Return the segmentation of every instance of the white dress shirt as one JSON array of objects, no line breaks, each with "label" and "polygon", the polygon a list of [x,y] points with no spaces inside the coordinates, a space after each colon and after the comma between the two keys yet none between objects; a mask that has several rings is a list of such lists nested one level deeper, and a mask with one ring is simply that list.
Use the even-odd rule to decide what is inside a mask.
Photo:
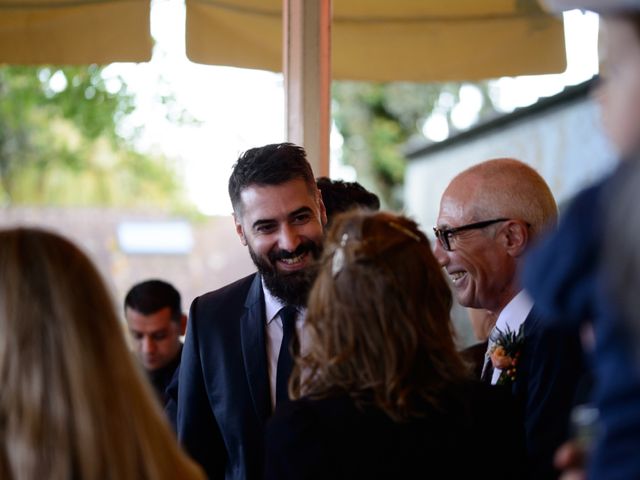
[{"label": "white dress shirt", "polygon": [[[279,315],[280,310],[286,305],[279,299],[271,294],[262,280],[262,288],[264,293],[265,303],[265,316],[266,326],[265,330],[266,338],[266,349],[271,401],[272,408],[275,408],[276,400],[276,382],[277,364],[283,336],[283,330],[282,321]],[[296,329],[300,343],[300,351],[304,352],[303,345],[304,345],[302,331],[306,309],[299,310],[296,319]]]},{"label": "white dress shirt", "polygon": [[[492,335],[498,328],[501,332],[506,332],[507,328],[513,332],[517,332],[528,316],[533,306],[533,301],[525,290],[521,290],[503,309],[497,318],[496,323],[492,331]],[[495,385],[499,379],[502,369],[495,368],[492,377],[491,384]],[[486,357],[490,362],[489,354],[492,344],[490,335]]]}]

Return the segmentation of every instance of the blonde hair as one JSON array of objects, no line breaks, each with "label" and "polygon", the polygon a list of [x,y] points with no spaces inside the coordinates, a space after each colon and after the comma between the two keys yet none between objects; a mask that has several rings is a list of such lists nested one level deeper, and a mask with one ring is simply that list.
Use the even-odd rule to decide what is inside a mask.
[{"label": "blonde hair", "polygon": [[307,395],[320,398],[347,392],[358,406],[374,405],[397,422],[424,414],[426,405],[438,409],[445,409],[451,388],[468,379],[468,372],[456,350],[449,313],[451,306],[451,293],[426,237],[412,220],[388,213],[353,212],[338,216],[329,232],[317,279],[310,293],[305,326],[309,347],[304,356],[298,359],[291,384],[293,397]]},{"label": "blonde hair", "polygon": [[18,228],[0,232],[0,478],[8,480],[68,480],[74,478],[86,480],[109,479],[118,480],[202,478],[200,471],[181,451],[150,389],[146,384],[126,345],[113,302],[98,272],[90,260],[71,242],[55,234],[36,229]]}]

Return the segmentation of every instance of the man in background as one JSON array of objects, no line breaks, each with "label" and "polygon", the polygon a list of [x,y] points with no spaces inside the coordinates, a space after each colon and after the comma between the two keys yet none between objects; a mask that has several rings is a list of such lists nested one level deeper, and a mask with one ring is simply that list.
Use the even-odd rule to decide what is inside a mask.
[{"label": "man in background", "polygon": [[181,357],[182,345],[180,338],[184,334],[186,326],[186,316],[182,311],[180,294],[172,285],[164,281],[155,279],[145,281],[135,285],[130,289],[125,298],[124,305],[125,315],[132,341],[135,354],[144,368],[163,406],[165,408],[169,399],[166,389],[179,366]]},{"label": "man in background", "polygon": [[327,229],[331,224],[334,217],[339,214],[355,208],[361,208],[376,211],[380,209],[380,201],[377,195],[367,190],[359,182],[347,182],[340,180],[333,180],[327,177],[318,177],[316,180],[317,186],[321,193],[327,216]]}]

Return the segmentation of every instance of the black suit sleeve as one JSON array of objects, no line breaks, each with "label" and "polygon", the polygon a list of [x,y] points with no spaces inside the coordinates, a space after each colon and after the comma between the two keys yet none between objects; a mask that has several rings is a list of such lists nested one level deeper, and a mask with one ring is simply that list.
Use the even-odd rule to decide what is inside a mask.
[{"label": "black suit sleeve", "polygon": [[177,430],[177,416],[178,394],[179,366],[175,371],[169,384],[165,390],[165,398],[164,411],[175,433]]},{"label": "black suit sleeve", "polygon": [[177,420],[177,431],[179,441],[193,459],[203,467],[209,479],[224,479],[226,460],[227,456],[225,446],[217,422],[209,404],[204,377],[200,351],[208,346],[201,346],[198,337],[197,298],[191,306],[189,322],[183,350],[179,374]]},{"label": "black suit sleeve", "polygon": [[476,419],[473,431],[472,443],[467,447],[467,452],[463,453],[465,460],[474,464],[475,478],[498,478],[502,480],[523,480],[527,478],[526,469],[525,434],[521,415],[509,387],[505,386],[491,386],[479,382],[475,387],[477,393],[469,396],[475,399],[473,418]]},{"label": "black suit sleeve", "polygon": [[527,444],[528,470],[531,479],[558,479],[559,473],[553,466],[553,458],[558,447],[568,439],[570,413],[573,406],[577,386],[586,371],[578,332],[572,329],[561,328],[537,321],[532,327],[531,333],[525,340],[526,381],[520,392],[516,391],[516,396],[521,399],[524,409],[524,421]]}]

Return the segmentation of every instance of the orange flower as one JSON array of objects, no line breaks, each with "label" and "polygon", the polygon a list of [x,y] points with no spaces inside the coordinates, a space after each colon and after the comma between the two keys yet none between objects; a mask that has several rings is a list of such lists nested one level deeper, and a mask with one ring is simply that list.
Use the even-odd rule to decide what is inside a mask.
[{"label": "orange flower", "polygon": [[494,368],[503,369],[511,367],[513,363],[513,359],[507,355],[505,349],[501,346],[497,346],[492,352],[490,357]]}]

